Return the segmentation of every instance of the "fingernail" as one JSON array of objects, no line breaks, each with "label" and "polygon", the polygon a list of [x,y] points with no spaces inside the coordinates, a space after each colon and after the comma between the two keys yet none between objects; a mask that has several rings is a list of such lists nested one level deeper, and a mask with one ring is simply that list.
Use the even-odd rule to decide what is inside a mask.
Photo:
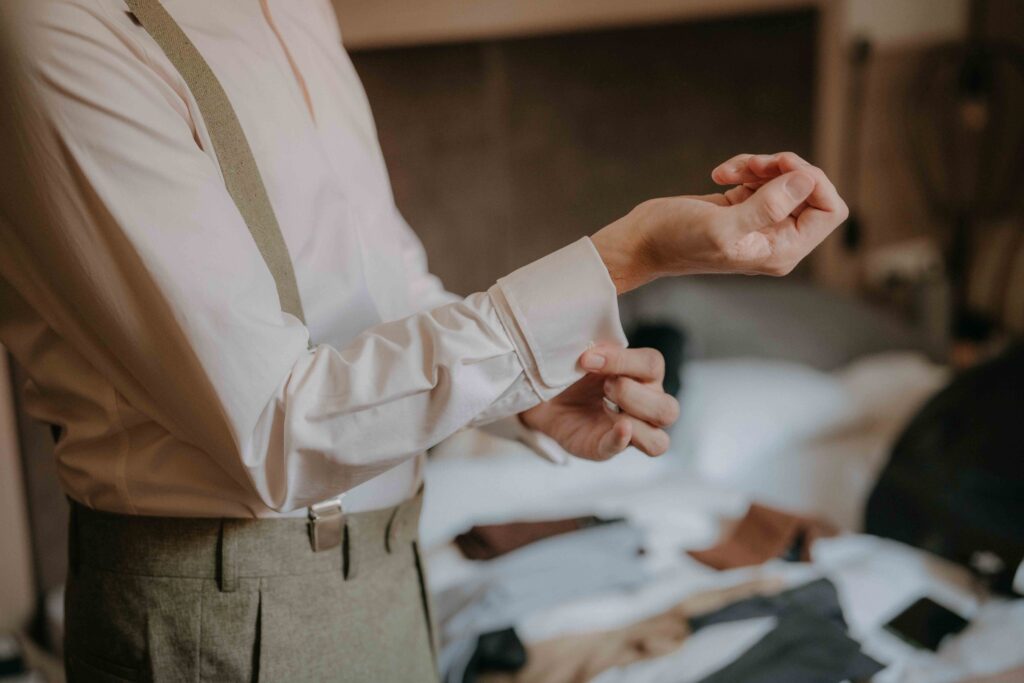
[{"label": "fingernail", "polygon": [[814,181],[808,175],[801,173],[797,173],[790,176],[786,181],[785,188],[788,194],[793,198],[799,200],[805,199],[813,189],[814,185]]},{"label": "fingernail", "polygon": [[584,369],[591,370],[599,370],[604,367],[606,363],[606,359],[604,356],[597,353],[587,352],[589,353],[584,354],[581,360],[581,364]]}]

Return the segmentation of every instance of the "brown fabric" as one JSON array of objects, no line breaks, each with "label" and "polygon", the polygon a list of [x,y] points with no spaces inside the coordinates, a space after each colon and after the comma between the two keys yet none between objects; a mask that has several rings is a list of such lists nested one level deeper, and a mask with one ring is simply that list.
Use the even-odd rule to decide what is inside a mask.
[{"label": "brown fabric", "polygon": [[474,526],[467,532],[456,537],[455,544],[467,559],[476,560],[489,560],[534,542],[557,535],[574,531],[606,522],[598,518],[590,516],[561,520],[526,522],[519,522]]},{"label": "brown fabric", "polygon": [[772,559],[787,556],[806,562],[810,560],[810,548],[818,538],[836,535],[838,529],[827,523],[817,519],[793,514],[759,504],[751,504],[746,514],[723,540],[711,548],[699,551],[688,551],[691,556],[701,562],[719,570],[756,565]]},{"label": "brown fabric", "polygon": [[619,629],[563,636],[527,646],[527,664],[517,672],[488,672],[477,677],[478,683],[583,683],[614,667],[621,667],[640,661],[666,655],[679,648],[689,634],[688,619],[717,609],[731,603],[755,595],[776,593],[784,586],[780,579],[762,579],[723,589],[699,593],[683,600],[665,612]]}]

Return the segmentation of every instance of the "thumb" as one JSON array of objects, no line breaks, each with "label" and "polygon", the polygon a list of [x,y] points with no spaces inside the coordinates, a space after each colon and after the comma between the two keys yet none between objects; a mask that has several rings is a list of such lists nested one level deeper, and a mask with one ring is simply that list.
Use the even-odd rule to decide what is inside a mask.
[{"label": "thumb", "polygon": [[748,229],[754,230],[783,221],[807,199],[815,187],[815,179],[807,173],[797,170],[782,175],[765,184],[746,200],[728,209],[735,212],[740,223]]}]

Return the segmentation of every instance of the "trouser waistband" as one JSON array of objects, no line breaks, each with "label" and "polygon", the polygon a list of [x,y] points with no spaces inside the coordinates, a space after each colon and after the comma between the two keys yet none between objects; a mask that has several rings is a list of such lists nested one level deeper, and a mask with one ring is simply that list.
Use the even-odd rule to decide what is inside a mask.
[{"label": "trouser waistband", "polygon": [[118,573],[158,577],[215,578],[222,591],[234,591],[239,579],[335,572],[341,572],[347,580],[356,578],[361,568],[371,566],[416,540],[422,500],[422,487],[415,497],[391,508],[345,515],[342,541],[337,547],[316,553],[310,542],[309,521],[297,518],[277,519],[185,518],[122,515],[94,510],[72,501],[70,530],[71,568],[90,567]]}]

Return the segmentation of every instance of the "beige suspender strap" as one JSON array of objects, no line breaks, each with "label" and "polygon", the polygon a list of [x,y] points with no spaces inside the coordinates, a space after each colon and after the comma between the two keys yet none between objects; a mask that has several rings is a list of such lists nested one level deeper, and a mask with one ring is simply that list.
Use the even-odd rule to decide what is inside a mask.
[{"label": "beige suspender strap", "polygon": [[225,183],[275,281],[282,310],[305,322],[292,262],[256,163],[241,126],[224,90],[201,54],[158,0],[125,0],[128,6],[139,22],[160,47],[185,81],[195,99],[208,130]]},{"label": "beige suspender strap", "polygon": [[[225,92],[201,54],[158,0],[125,0],[135,17],[160,47],[181,75],[196,101],[207,127],[226,185],[275,281],[282,310],[305,322],[292,262],[256,163],[241,126]],[[336,548],[341,544],[345,528],[345,517],[339,499],[332,499],[309,507],[308,511],[310,540],[314,551]]]}]

